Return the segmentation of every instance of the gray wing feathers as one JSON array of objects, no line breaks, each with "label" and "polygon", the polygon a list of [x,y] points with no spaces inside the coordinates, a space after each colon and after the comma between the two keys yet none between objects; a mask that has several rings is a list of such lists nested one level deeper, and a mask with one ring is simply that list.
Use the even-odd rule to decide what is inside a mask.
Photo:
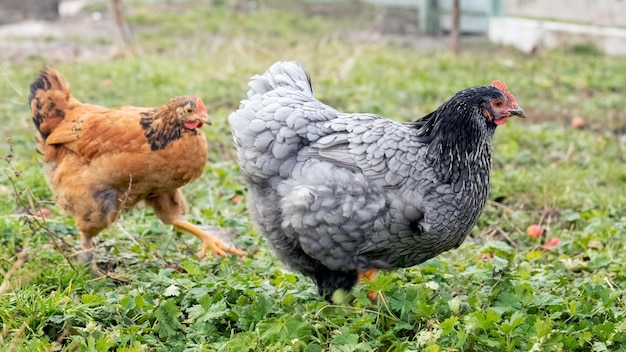
[{"label": "gray wing feathers", "polygon": [[322,161],[311,159],[297,170],[293,178],[281,183],[278,189],[280,195],[283,218],[282,227],[288,235],[296,237],[304,252],[316,259],[332,270],[353,270],[360,266],[368,267],[365,259],[358,256],[359,247],[369,239],[368,234],[375,220],[385,209],[385,198],[383,189],[370,182],[362,175]]},{"label": "gray wing feathers", "polygon": [[413,142],[409,131],[405,125],[371,115],[356,115],[340,114],[339,118],[326,124],[331,133],[310,144],[310,150],[317,153],[317,157],[321,158],[338,166],[353,170],[358,169],[371,180],[379,180],[381,185],[387,187],[396,187],[409,180],[410,175],[419,175],[420,164],[413,161],[420,159],[425,151],[424,145],[418,142]]}]

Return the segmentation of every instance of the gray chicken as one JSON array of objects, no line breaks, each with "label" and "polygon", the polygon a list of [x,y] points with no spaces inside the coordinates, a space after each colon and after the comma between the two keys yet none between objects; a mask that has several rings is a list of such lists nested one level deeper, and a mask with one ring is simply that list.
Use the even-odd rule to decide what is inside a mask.
[{"label": "gray chicken", "polygon": [[229,116],[242,174],[249,186],[248,207],[252,218],[280,260],[315,280],[320,294],[330,301],[334,291],[341,288],[348,291],[363,277],[372,278],[376,270],[409,267],[421,263],[461,244],[474,226],[485,205],[489,189],[493,135],[497,126],[505,123],[511,115],[526,117],[502,81],[462,90],[434,111],[415,122],[399,123],[371,114],[355,114],[341,113],[314,98],[309,76],[297,62],[277,62],[264,75],[252,77],[247,99],[242,101],[240,108]]}]

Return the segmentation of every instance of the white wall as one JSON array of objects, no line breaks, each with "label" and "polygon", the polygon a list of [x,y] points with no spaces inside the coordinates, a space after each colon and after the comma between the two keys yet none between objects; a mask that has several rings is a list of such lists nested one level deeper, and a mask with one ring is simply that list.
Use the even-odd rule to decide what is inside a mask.
[{"label": "white wall", "polygon": [[626,1],[622,0],[514,0],[504,0],[504,11],[507,16],[525,16],[583,22],[590,24],[602,26],[626,26]]}]

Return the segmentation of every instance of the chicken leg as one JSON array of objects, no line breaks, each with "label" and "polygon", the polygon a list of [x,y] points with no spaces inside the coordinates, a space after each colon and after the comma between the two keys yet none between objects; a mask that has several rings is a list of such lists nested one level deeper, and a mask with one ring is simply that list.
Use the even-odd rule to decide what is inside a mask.
[{"label": "chicken leg", "polygon": [[99,277],[107,276],[107,273],[101,270],[94,259],[94,251],[95,251],[93,238],[103,229],[97,228],[90,228],[89,230],[82,229],[80,232],[82,248],[81,252],[78,253],[78,257],[81,261],[85,267],[90,268],[92,273]]},{"label": "chicken leg", "polygon": [[206,254],[207,249],[209,249],[218,256],[224,256],[228,253],[234,254],[245,257],[246,253],[235,248],[227,245],[216,237],[204,231],[198,227],[190,223],[184,219],[186,204],[184,196],[180,188],[173,192],[155,197],[145,199],[146,203],[154,209],[155,213],[164,223],[173,225],[182,231],[187,232],[198,238],[202,243],[202,247],[198,257],[203,258]]},{"label": "chicken leg", "polygon": [[78,255],[78,256],[82,262],[87,263],[92,263],[93,257],[94,246],[93,243],[93,237],[92,237],[88,235],[83,232],[80,233],[81,236],[82,250]]},{"label": "chicken leg", "polygon": [[224,256],[228,253],[234,254],[240,256],[245,256],[246,253],[231,246],[228,246],[219,239],[196,226],[184,220],[177,219],[170,222],[178,229],[187,232],[196,237],[203,243],[198,257],[203,259],[206,254],[207,249],[210,249],[216,256]]},{"label": "chicken leg", "polygon": [[[371,281],[373,281],[379,269],[371,268],[364,271],[359,271],[358,274],[358,283],[362,282],[366,278]],[[376,303],[378,299],[378,293],[373,291],[369,291],[367,294],[367,298],[373,303]]]},{"label": "chicken leg", "polygon": [[[78,256],[81,261],[86,264],[90,264],[93,263],[94,249],[94,243],[93,238],[99,234],[107,225],[109,221],[113,221],[114,217],[99,216],[99,214],[92,212],[87,212],[79,216],[75,216],[75,221],[80,234],[82,249]],[[89,209],[87,206],[85,209]]]}]

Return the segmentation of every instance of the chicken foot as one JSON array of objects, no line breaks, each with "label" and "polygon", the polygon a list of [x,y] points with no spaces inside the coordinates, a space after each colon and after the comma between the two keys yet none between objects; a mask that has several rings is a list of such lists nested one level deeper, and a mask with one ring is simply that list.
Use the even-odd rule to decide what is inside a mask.
[{"label": "chicken foot", "polygon": [[[374,268],[371,268],[364,271],[359,271],[358,274],[357,280],[360,284],[365,278],[371,281],[375,279],[378,269]],[[371,291],[367,292],[367,297],[372,303],[376,303],[378,299],[378,293],[374,291]]]},{"label": "chicken foot", "polygon": [[179,230],[187,232],[196,237],[203,243],[199,254],[199,258],[204,258],[206,254],[207,249],[210,249],[216,256],[224,256],[228,253],[234,254],[240,256],[245,256],[246,253],[231,246],[229,246],[216,237],[204,231],[198,227],[184,220],[174,220],[170,223]]}]

